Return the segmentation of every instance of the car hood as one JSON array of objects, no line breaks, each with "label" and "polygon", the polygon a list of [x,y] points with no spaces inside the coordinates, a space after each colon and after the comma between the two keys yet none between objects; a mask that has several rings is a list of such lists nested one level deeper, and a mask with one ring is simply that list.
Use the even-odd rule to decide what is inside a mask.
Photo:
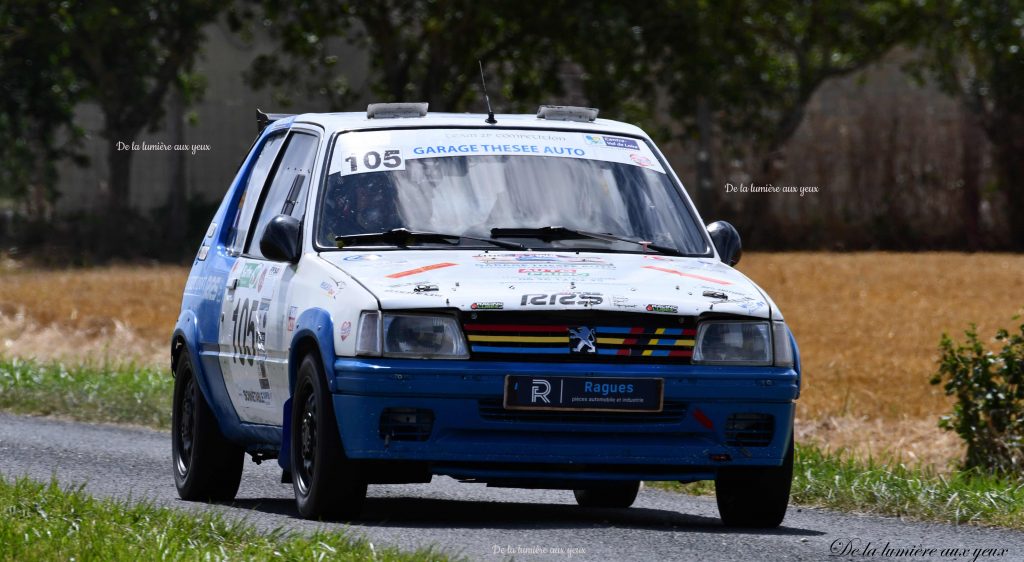
[{"label": "car hood", "polygon": [[465,250],[400,250],[371,252],[338,251],[321,253],[320,257],[341,270],[372,293],[379,301],[382,309],[457,308],[464,311],[483,310],[570,310],[588,309],[658,314],[695,315],[711,312],[770,318],[772,303],[754,283],[738,271],[714,259],[673,257],[650,254],[575,252],[524,252]]}]

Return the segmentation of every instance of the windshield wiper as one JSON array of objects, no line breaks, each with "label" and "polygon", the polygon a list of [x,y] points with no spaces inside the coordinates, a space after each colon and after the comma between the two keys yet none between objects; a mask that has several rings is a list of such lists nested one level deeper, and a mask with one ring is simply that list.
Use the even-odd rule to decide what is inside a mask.
[{"label": "windshield wiper", "polygon": [[674,248],[606,233],[599,233],[580,230],[559,226],[547,226],[536,228],[491,228],[490,235],[495,238],[503,237],[520,238],[536,238],[541,240],[596,239],[611,242],[625,242],[635,244],[659,253],[676,256],[686,256],[688,255]]},{"label": "windshield wiper", "polygon": [[521,250],[528,249],[523,245],[518,243],[510,242],[489,238],[421,231],[414,231],[404,228],[395,228],[383,232],[342,235],[335,237],[336,245],[340,248],[355,245],[364,245],[369,242],[381,242],[401,247],[405,247],[411,244],[419,242],[437,242],[455,245],[463,239],[486,242],[496,246],[508,249]]}]

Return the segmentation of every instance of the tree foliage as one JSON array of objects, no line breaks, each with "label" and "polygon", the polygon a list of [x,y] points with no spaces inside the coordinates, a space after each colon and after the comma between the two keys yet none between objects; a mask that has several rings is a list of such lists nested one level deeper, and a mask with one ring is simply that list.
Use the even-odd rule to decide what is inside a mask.
[{"label": "tree foliage", "polygon": [[660,0],[629,5],[595,2],[577,18],[582,22],[566,34],[568,54],[585,70],[584,89],[587,97],[616,116],[639,123],[663,139],[675,138],[694,143],[697,198],[702,211],[716,214],[712,185],[721,185],[722,178],[712,178],[714,152],[722,145],[734,154],[746,151],[762,155],[757,171],[761,183],[775,181],[773,165],[781,149],[798,129],[812,96],[826,80],[853,72],[877,60],[906,38],[913,21],[913,7],[904,1],[845,2],[840,0],[774,1],[732,0]]},{"label": "tree foliage", "polygon": [[340,39],[350,33],[347,4],[343,2],[319,2],[315,1],[287,2],[264,1],[234,4],[227,12],[228,21],[233,30],[251,43],[257,33],[267,33],[275,46],[271,52],[257,55],[250,68],[244,71],[245,80],[256,89],[272,89],[275,104],[288,107],[296,101],[292,97],[297,93],[307,96],[326,98],[329,109],[338,110],[346,107],[352,100],[354,93],[347,76],[340,73],[339,66],[340,58],[336,51]]},{"label": "tree foliage", "polygon": [[[56,162],[72,154],[81,133],[73,121],[75,104],[94,101],[102,112],[110,180],[106,195],[112,213],[129,209],[131,152],[117,150],[117,142],[130,143],[142,130],[162,122],[169,90],[177,87],[183,98],[172,97],[179,112],[202,93],[202,80],[192,69],[202,48],[204,27],[225,12],[233,28],[248,37],[270,37],[272,48],[259,54],[244,74],[249,85],[272,92],[276,106],[307,99],[323,101],[322,109],[351,110],[363,95],[377,101],[428,101],[433,111],[483,110],[477,62],[483,60],[496,111],[531,111],[541,102],[599,106],[602,116],[638,123],[659,139],[684,143],[696,160],[697,184],[708,194],[726,178],[714,178],[718,151],[751,158],[744,167],[761,183],[774,181],[782,150],[803,122],[808,103],[826,80],[863,69],[900,43],[922,56],[917,73],[934,80],[970,110],[992,144],[999,190],[1005,195],[1011,218],[1024,215],[1024,87],[1024,0],[868,0],[860,3],[837,0],[657,0],[629,3],[594,0],[563,1],[383,0],[376,1],[186,0],[173,2],[112,0],[89,2],[6,0],[0,10],[0,195],[33,202],[29,209],[41,209],[56,196]],[[756,220],[757,209],[748,204],[747,228],[772,228],[769,221]],[[1010,220],[1016,245],[1024,248],[1024,221]],[[366,83],[355,81],[363,64],[343,59],[351,55],[366,59]],[[714,212],[714,200],[698,197],[702,210]],[[979,208],[978,196],[964,198],[964,209]]]},{"label": "tree foliage", "polygon": [[[792,136],[802,120],[807,103],[824,81],[856,71],[874,62],[905,38],[912,24],[912,6],[902,1],[847,2],[840,0],[772,1],[734,0],[662,0],[631,11],[642,33],[646,49],[646,67],[632,76],[645,75],[663,88],[672,114],[687,135],[697,135],[696,113],[701,100],[711,104],[717,125],[724,132],[756,138],[766,148],[776,150]],[[648,88],[634,90],[650,92]]]},{"label": "tree foliage", "polygon": [[749,34],[755,43],[749,54],[753,71],[745,73],[751,82],[737,81],[732,86],[741,87],[746,83],[747,89],[756,93],[731,103],[744,109],[740,113],[764,124],[764,145],[775,150],[790,139],[803,119],[805,109],[813,94],[826,80],[859,70],[879,59],[897,44],[905,40],[914,24],[913,8],[907,1],[891,1],[848,2],[841,0],[821,0],[798,2],[778,0],[767,3],[747,2],[743,21],[749,26]]},{"label": "tree foliage", "polygon": [[82,157],[74,151],[82,133],[73,123],[74,104],[81,98],[80,84],[69,65],[71,54],[68,44],[62,40],[62,31],[67,24],[68,12],[59,2],[14,0],[0,4],[0,155],[0,196],[26,202],[28,215],[35,218],[43,218],[57,196],[56,185],[57,178],[56,163],[62,158],[69,156],[84,164]]},{"label": "tree foliage", "polygon": [[863,68],[906,37],[911,12],[906,1],[844,2],[840,0],[777,1],[729,0],[660,0],[629,5],[593,0],[577,2],[475,2],[468,0],[389,0],[382,2],[295,3],[266,0],[236,12],[236,22],[257,22],[270,32],[279,49],[258,57],[248,77],[256,88],[303,83],[307,94],[326,95],[335,109],[348,105],[354,85],[347,83],[337,67],[337,41],[364,47],[370,56],[370,89],[383,100],[427,100],[440,110],[458,111],[478,106],[476,59],[486,62],[512,105],[532,106],[546,95],[563,95],[573,73],[580,74],[579,88],[586,101],[607,113],[653,124],[661,95],[686,135],[695,135],[697,106],[703,99],[716,111],[718,125],[727,132],[751,134],[775,149],[792,136],[812,95],[824,80]]},{"label": "tree foliage", "polygon": [[118,150],[118,142],[130,144],[144,128],[155,126],[163,118],[165,97],[169,88],[179,82],[190,82],[183,78],[192,68],[203,41],[203,26],[212,21],[223,9],[223,3],[212,0],[183,0],[175,2],[156,0],[103,0],[64,4],[67,16],[63,37],[70,51],[70,68],[80,80],[83,96],[97,103],[103,114],[104,124],[101,134],[107,142],[110,177],[108,207],[111,213],[122,214],[130,208],[130,184],[131,150]]},{"label": "tree foliage", "polygon": [[1024,0],[995,0],[983,2],[964,0],[927,0],[920,11],[921,24],[917,42],[923,49],[924,57],[917,69],[919,74],[925,71],[976,116],[988,139],[993,144],[1000,189],[1007,198],[1014,247],[1024,250],[1024,222],[1018,218],[1024,216],[1024,137],[1019,133],[1024,127]]},{"label": "tree foliage", "polygon": [[567,50],[559,31],[564,4],[518,2],[514,1],[480,2],[469,0],[384,0],[376,2],[296,3],[277,0],[265,0],[258,5],[235,9],[232,19],[236,28],[251,35],[254,26],[260,26],[270,34],[278,49],[258,57],[246,77],[255,88],[275,88],[275,100],[280,103],[294,102],[286,89],[299,85],[302,94],[325,97],[331,109],[351,109],[355,87],[338,70],[340,47],[344,43],[365,49],[369,60],[369,90],[379,101],[426,101],[437,111],[459,111],[471,107],[481,109],[482,97],[479,91],[478,59],[485,64],[493,84],[498,84],[501,96],[519,109],[525,106],[514,101],[533,103],[546,95],[560,93],[563,86],[559,74]]}]

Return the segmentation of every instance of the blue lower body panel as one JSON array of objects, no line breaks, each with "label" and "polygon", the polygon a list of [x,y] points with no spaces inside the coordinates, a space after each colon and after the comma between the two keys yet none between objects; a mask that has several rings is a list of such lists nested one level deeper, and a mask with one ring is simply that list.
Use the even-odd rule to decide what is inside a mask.
[{"label": "blue lower body panel", "polygon": [[[793,369],[770,367],[710,367],[698,366],[520,363],[461,361],[369,360],[338,359],[334,364],[333,399],[345,452],[352,459],[427,461],[432,473],[492,482],[511,480],[585,481],[590,480],[672,480],[691,481],[713,478],[719,468],[729,466],[780,466],[791,439],[798,375]],[[664,409],[658,413],[626,413],[505,410],[502,405],[506,374],[534,376],[629,377],[664,379]]]}]

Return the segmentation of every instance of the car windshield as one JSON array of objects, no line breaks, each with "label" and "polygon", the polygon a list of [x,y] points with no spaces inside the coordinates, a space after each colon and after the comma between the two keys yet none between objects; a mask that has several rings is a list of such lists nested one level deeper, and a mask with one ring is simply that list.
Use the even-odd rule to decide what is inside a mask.
[{"label": "car windshield", "polygon": [[687,255],[709,255],[706,234],[646,141],[635,138],[561,131],[449,129],[413,129],[346,133],[337,137],[318,211],[317,238],[318,246],[389,245],[388,238],[363,238],[352,235],[384,233],[397,229],[467,238],[459,244],[445,247],[478,246],[490,238],[521,243],[531,248],[644,251],[644,241]]}]

